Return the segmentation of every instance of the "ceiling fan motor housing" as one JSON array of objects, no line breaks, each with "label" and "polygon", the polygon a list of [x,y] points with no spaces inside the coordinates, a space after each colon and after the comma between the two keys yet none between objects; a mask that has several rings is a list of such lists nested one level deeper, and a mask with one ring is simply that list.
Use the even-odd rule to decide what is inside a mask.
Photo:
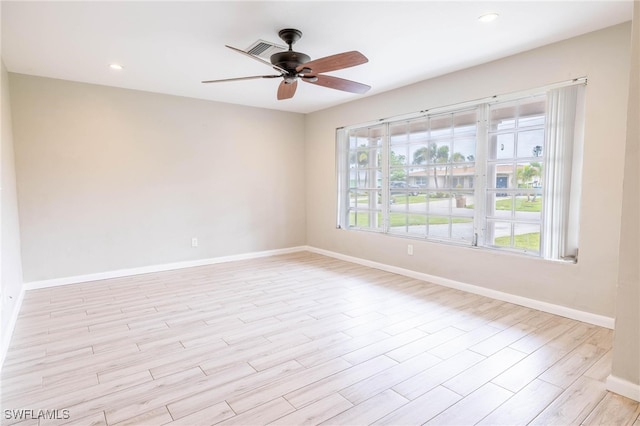
[{"label": "ceiling fan motor housing", "polygon": [[296,68],[300,65],[309,62],[311,58],[306,54],[289,50],[290,51],[279,52],[274,54],[269,58],[272,64],[284,69],[288,71],[289,73],[296,74]]}]

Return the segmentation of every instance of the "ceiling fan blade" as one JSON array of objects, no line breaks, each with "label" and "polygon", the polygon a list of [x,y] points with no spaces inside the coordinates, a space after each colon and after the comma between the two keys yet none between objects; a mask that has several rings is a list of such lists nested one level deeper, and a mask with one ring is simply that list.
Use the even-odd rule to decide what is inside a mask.
[{"label": "ceiling fan blade", "polygon": [[360,83],[336,77],[324,75],[317,75],[317,81],[312,78],[303,78],[303,81],[313,84],[319,85],[325,87],[334,89],[353,93],[362,94],[366,93],[371,87],[367,85]]},{"label": "ceiling fan blade", "polygon": [[226,47],[251,58],[268,66],[278,71],[285,73],[287,72],[286,70],[282,68],[272,64],[271,63],[256,56],[237,48],[227,45],[225,45]]},{"label": "ceiling fan blade", "polygon": [[280,84],[278,88],[277,97],[278,100],[282,100],[292,98],[296,92],[297,86],[297,79],[290,83],[287,83],[284,79]]},{"label": "ceiling fan blade", "polygon": [[265,78],[274,78],[283,77],[280,75],[264,75],[260,76],[254,76],[242,77],[234,78],[220,79],[214,80],[202,81],[202,83],[212,83],[223,82],[234,81],[247,80]]},{"label": "ceiling fan blade", "polygon": [[310,61],[306,63],[299,65],[296,69],[297,72],[301,72],[305,69],[310,69],[313,74],[328,72],[355,66],[368,62],[368,59],[364,55],[357,51],[351,51],[329,56]]}]

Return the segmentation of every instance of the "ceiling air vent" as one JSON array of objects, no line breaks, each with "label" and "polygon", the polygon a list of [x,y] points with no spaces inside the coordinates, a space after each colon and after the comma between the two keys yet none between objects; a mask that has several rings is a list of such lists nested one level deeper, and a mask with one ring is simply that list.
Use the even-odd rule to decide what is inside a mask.
[{"label": "ceiling air vent", "polygon": [[272,54],[288,50],[286,46],[277,45],[273,43],[263,40],[259,40],[255,42],[250,46],[246,50],[246,52],[253,55],[264,59],[269,60]]}]

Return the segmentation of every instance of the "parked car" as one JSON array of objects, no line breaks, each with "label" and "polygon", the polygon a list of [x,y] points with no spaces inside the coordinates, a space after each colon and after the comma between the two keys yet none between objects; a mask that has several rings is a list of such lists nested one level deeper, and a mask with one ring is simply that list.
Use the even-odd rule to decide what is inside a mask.
[{"label": "parked car", "polygon": [[412,185],[407,185],[407,183],[403,181],[390,181],[390,191],[391,195],[398,194],[408,194],[414,196],[419,195],[419,187]]},{"label": "parked car", "polygon": [[[390,196],[391,194],[390,203],[394,204],[395,201],[392,195],[407,195],[416,196],[420,194],[420,189],[418,186],[408,185],[402,181],[390,181]],[[382,194],[381,187],[378,185],[378,194],[381,198]]]}]

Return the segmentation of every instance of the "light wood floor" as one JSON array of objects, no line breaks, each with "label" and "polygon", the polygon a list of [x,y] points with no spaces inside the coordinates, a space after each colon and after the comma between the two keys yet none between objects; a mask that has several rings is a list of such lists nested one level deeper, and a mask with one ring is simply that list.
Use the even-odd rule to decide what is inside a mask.
[{"label": "light wood floor", "polygon": [[[440,425],[578,425],[583,424],[640,425],[638,403],[606,391],[604,381],[610,371],[612,330],[310,253],[292,254],[27,292],[2,374],[2,424],[145,425],[277,424],[286,425],[433,424]],[[7,409],[66,410],[67,420],[8,420]]]}]

